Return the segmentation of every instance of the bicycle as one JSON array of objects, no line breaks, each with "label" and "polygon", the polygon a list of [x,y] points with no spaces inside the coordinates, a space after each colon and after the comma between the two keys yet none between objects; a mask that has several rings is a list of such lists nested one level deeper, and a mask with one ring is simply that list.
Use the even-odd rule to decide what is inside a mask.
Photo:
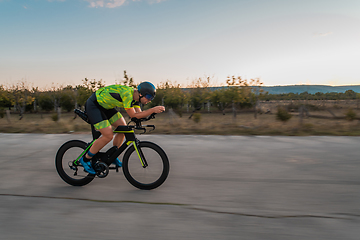
[{"label": "bicycle", "polygon": [[[170,167],[168,158],[164,150],[159,146],[154,143],[147,141],[141,141],[136,138],[135,130],[141,130],[143,134],[147,132],[147,128],[155,129],[155,125],[142,125],[142,122],[155,118],[155,113],[145,118],[139,119],[133,117],[127,126],[119,126],[112,132],[125,134],[125,141],[118,149],[115,145],[105,152],[99,152],[92,158],[91,162],[96,174],[91,174],[84,171],[85,174],[78,171],[84,167],[79,163],[79,159],[89,150],[92,145],[101,135],[100,131],[96,131],[93,125],[91,125],[93,140],[89,143],[79,140],[71,140],[63,144],[57,152],[55,160],[56,169],[60,177],[67,183],[74,186],[83,186],[91,182],[95,177],[104,178],[109,175],[109,169],[115,169],[117,173],[119,168],[110,166],[119,155],[126,150],[123,158],[122,165],[123,173],[130,184],[137,188],[144,190],[149,190],[157,188],[164,183],[168,176]],[[73,111],[86,122],[91,124],[86,113],[78,109]]]}]

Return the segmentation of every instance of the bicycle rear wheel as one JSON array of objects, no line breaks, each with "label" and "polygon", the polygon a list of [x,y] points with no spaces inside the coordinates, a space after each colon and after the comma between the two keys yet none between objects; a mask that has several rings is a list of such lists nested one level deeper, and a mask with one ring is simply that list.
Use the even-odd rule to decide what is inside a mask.
[{"label": "bicycle rear wheel", "polygon": [[86,143],[82,141],[78,140],[72,140],[63,144],[59,149],[56,155],[55,164],[56,162],[56,169],[60,177],[67,183],[74,186],[81,186],[85,185],[89,183],[94,179],[95,175],[87,173],[83,171],[83,167],[81,165],[77,166],[73,166],[73,163],[80,155],[86,148]]},{"label": "bicycle rear wheel", "polygon": [[158,187],[165,182],[169,172],[169,161],[165,152],[157,145],[153,143],[144,141],[139,143],[139,147],[143,153],[147,162],[148,166],[145,168],[143,168],[138,155],[133,145],[128,149],[124,155],[123,160],[123,171],[126,178],[132,185],[140,189],[146,190],[150,190]]}]

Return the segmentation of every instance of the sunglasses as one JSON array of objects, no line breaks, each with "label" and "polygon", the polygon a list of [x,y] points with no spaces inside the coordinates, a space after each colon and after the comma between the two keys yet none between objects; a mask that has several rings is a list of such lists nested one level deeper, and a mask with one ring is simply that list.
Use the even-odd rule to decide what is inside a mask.
[{"label": "sunglasses", "polygon": [[154,99],[154,96],[150,95],[151,94],[146,94],[145,97],[146,98],[151,101]]}]

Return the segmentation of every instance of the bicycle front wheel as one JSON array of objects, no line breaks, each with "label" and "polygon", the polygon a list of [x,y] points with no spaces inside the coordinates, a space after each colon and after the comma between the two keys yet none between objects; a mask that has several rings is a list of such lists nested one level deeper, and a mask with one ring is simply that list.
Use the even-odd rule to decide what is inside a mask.
[{"label": "bicycle front wheel", "polygon": [[95,175],[90,174],[83,171],[83,167],[81,165],[77,166],[72,165],[74,162],[81,154],[86,148],[87,144],[85,142],[78,140],[72,140],[63,144],[59,149],[56,155],[55,165],[58,173],[61,178],[67,183],[74,186],[81,186],[85,185],[89,183],[94,179]]},{"label": "bicycle front wheel", "polygon": [[157,145],[153,143],[144,141],[139,143],[139,147],[143,154],[147,162],[148,166],[144,168],[133,145],[128,149],[124,155],[123,160],[123,171],[126,178],[132,185],[140,189],[146,190],[150,190],[158,187],[164,183],[169,173],[169,161],[165,152]]}]

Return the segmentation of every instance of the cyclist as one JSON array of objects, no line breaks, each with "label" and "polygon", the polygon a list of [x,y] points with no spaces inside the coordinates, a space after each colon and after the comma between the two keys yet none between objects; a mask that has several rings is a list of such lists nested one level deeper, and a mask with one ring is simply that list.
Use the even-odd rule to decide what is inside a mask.
[{"label": "cyclist", "polygon": [[[87,153],[79,161],[83,166],[85,171],[91,174],[96,174],[96,173],[91,164],[91,158],[113,139],[113,133],[112,126],[116,128],[121,125],[126,125],[125,119],[114,107],[121,107],[125,109],[128,115],[132,118],[143,118],[154,113],[160,113],[166,110],[164,106],[158,106],[142,111],[139,103],[146,104],[154,99],[156,92],[155,86],[149,82],[143,82],[138,85],[137,89],[122,85],[114,85],[103,87],[98,90],[86,101],[85,108],[90,121],[96,130],[100,131],[101,135],[93,144]],[[113,142],[114,146],[120,147],[124,140],[125,136],[123,133],[116,133]],[[122,165],[121,161],[117,158],[113,163],[120,168]]]}]

